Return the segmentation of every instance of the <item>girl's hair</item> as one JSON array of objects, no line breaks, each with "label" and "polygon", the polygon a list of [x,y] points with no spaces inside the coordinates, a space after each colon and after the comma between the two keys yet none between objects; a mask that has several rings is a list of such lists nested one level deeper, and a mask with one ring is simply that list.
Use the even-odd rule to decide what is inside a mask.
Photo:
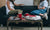
[{"label": "girl's hair", "polygon": [[[45,0],[40,0],[40,2],[44,1]],[[48,1],[49,0],[47,0],[47,1]]]},{"label": "girl's hair", "polygon": [[45,0],[40,0],[40,2],[41,2]]},{"label": "girl's hair", "polygon": [[48,0],[47,0],[48,2],[50,1]]},{"label": "girl's hair", "polygon": [[16,0],[8,0],[11,1],[14,5],[14,1]]}]

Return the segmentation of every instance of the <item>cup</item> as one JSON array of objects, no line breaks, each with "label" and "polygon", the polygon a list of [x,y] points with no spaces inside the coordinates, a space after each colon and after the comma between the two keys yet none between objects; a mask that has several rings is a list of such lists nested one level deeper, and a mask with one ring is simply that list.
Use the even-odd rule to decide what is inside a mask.
[{"label": "cup", "polygon": [[22,14],[20,13],[18,14],[19,18],[22,18]]}]

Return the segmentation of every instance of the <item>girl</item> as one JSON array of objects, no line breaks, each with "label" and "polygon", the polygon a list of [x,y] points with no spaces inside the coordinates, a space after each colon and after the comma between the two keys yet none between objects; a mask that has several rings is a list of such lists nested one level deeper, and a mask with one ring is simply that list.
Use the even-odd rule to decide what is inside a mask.
[{"label": "girl", "polygon": [[[40,0],[40,4],[38,6],[38,10],[32,11],[31,14],[36,15],[34,14],[42,16],[45,14],[43,13],[46,13],[48,5],[48,1],[46,0]],[[46,16],[46,18],[47,18],[47,17]]]},{"label": "girl", "polygon": [[8,14],[11,10],[15,10],[14,7],[14,5],[18,6],[25,5],[23,4],[15,4],[14,1],[16,0],[6,0],[7,4],[6,2],[6,12],[7,16]]}]

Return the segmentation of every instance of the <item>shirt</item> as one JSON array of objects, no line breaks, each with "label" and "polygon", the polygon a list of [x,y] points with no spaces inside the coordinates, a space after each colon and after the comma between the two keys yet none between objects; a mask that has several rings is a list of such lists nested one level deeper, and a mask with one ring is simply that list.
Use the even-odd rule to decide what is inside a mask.
[{"label": "shirt", "polygon": [[47,9],[48,6],[48,2],[46,1],[42,1],[39,6],[39,8],[46,7]]}]

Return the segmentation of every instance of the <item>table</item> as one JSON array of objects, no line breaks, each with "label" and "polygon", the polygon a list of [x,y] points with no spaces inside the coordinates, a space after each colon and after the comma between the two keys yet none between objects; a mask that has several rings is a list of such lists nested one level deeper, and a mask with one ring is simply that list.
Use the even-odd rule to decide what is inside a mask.
[{"label": "table", "polygon": [[[36,22],[39,22],[41,23],[41,30],[42,30],[43,26],[43,20],[42,19],[40,20],[31,20],[33,21],[29,20],[10,20],[8,17],[7,24],[7,30],[9,30],[9,23],[12,22],[16,22],[18,24],[20,22],[31,22],[32,24]],[[38,24],[38,30],[39,30],[39,23]],[[11,25],[11,30],[13,30],[13,29]],[[12,23],[10,24],[12,25]]]}]

